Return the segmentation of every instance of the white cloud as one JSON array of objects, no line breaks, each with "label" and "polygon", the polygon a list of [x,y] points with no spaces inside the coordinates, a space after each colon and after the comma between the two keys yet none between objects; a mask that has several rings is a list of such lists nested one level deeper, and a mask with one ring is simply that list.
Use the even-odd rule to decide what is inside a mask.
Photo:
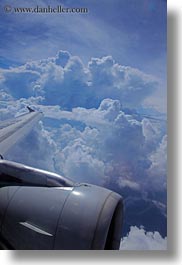
[{"label": "white cloud", "polygon": [[121,188],[128,187],[132,189],[133,190],[138,190],[139,192],[140,188],[140,185],[137,183],[133,181],[127,179],[121,178],[118,179],[118,184]]},{"label": "white cloud", "polygon": [[132,107],[136,107],[142,103],[144,99],[153,93],[157,87],[157,80],[150,76],[145,74],[137,69],[132,68],[123,66],[115,63],[111,56],[107,56],[100,59],[96,58],[92,58],[88,65],[90,71],[92,76],[92,84],[94,89],[101,88],[97,92],[101,99],[109,97],[107,98],[119,99],[121,103],[126,106]]},{"label": "white cloud", "polygon": [[[20,143],[16,144],[6,156],[5,158],[11,160],[18,162],[23,163],[39,168],[46,169],[51,171],[55,171],[54,160],[53,160],[56,150],[56,145],[51,137],[51,134],[46,130],[41,122],[39,122],[32,132],[27,135],[27,137],[22,139]],[[41,98],[32,98],[26,99],[21,99],[14,102],[11,97],[9,101],[4,101],[5,105],[0,103],[1,110],[0,115],[0,119],[3,120],[9,119],[27,112],[26,106],[33,104],[36,104],[41,101]],[[1,97],[5,93],[0,93]]]},{"label": "white cloud", "polygon": [[154,77],[149,76],[134,68],[122,66],[114,62],[113,58],[110,56],[104,57],[100,59],[96,58],[92,58],[88,63],[87,68],[83,63],[79,57],[72,56],[67,52],[63,51],[59,51],[56,57],[49,58],[44,60],[28,62],[23,66],[6,70],[1,70],[1,77],[0,88],[10,93],[16,99],[23,97],[27,98],[31,96],[44,96],[44,104],[58,105],[67,109],[71,109],[74,107],[98,107],[101,101],[106,98],[118,99],[122,105],[129,107],[138,107],[142,105],[145,99],[153,93],[157,87],[157,82]]},{"label": "white cloud", "polygon": [[135,226],[131,227],[130,226],[130,231],[128,235],[121,240],[120,249],[120,250],[124,251],[122,250],[167,250],[167,238],[162,238],[159,232],[147,232],[142,228],[138,228]]},{"label": "white cloud", "polygon": [[[81,108],[75,108],[71,111],[63,111],[57,106],[39,106],[46,117],[57,119],[61,121],[66,120],[64,123],[70,123],[70,125],[63,125],[58,129],[54,129],[52,136],[58,146],[58,151],[55,159],[58,170],[67,177],[73,178],[79,181],[84,181],[91,182],[95,184],[114,182],[122,188],[128,187],[134,190],[146,191],[152,187],[155,191],[155,187],[156,179],[151,177],[151,170],[153,163],[153,154],[160,145],[160,141],[161,137],[159,132],[159,128],[152,124],[146,119],[141,121],[137,120],[131,115],[125,114],[122,110],[122,106],[118,100],[104,99],[98,108],[89,109]],[[165,180],[165,168],[162,176],[158,172],[158,182],[157,189],[165,189],[162,180]],[[83,130],[74,127],[74,122],[80,122],[85,125]],[[162,165],[159,160],[159,166]],[[163,156],[164,162],[165,157]]]},{"label": "white cloud", "polygon": [[6,91],[11,94],[14,98],[18,98],[25,97],[27,98],[34,95],[34,86],[36,81],[40,76],[40,74],[38,72],[30,70],[27,70],[20,67],[21,68],[14,68],[10,70],[1,70],[1,73],[3,77],[0,81],[0,89],[2,89]]},{"label": "white cloud", "polygon": [[166,171],[167,173],[167,135],[164,135],[161,142],[160,141],[159,145],[154,152],[150,155],[150,159],[152,163],[148,171],[150,177],[150,181],[157,190],[157,187],[162,187],[166,188],[167,184]]},{"label": "white cloud", "polygon": [[[112,189],[113,187],[120,191],[127,189],[134,193],[139,193],[143,196],[160,191],[166,192],[166,145],[165,128],[160,124],[154,123],[125,107],[141,107],[145,99],[155,90],[156,84],[155,80],[135,69],[119,65],[109,56],[102,58],[91,59],[88,66],[84,66],[81,60],[77,57],[72,56],[67,52],[61,51],[54,57],[43,60],[29,62],[20,67],[7,70],[1,70],[0,93],[0,119],[3,120],[24,113],[27,105],[43,111],[45,118],[30,135],[11,151],[7,158],[33,166],[57,172],[78,182],[86,182],[106,186]],[[133,229],[145,239],[151,239],[150,234],[146,234],[140,230]],[[158,234],[154,233],[155,242]]]},{"label": "white cloud", "polygon": [[13,147],[6,157],[6,159],[26,164],[30,166],[55,172],[54,159],[54,155],[56,151],[56,145],[52,139],[51,138],[49,132],[44,129],[42,123],[40,122],[30,134],[25,138],[20,141],[22,142],[18,144]]},{"label": "white cloud", "polygon": [[[151,153],[155,151],[161,137],[159,129],[146,120],[141,121],[135,117],[124,112],[122,107],[128,106],[137,107],[142,105],[143,100],[155,90],[156,84],[155,80],[136,69],[119,65],[115,62],[111,56],[107,56],[100,59],[96,58],[92,58],[86,68],[78,57],[69,55],[70,53],[63,51],[59,51],[55,57],[50,58],[43,60],[29,62],[22,66],[1,71],[2,78],[0,83],[1,91],[1,97],[7,95],[11,98],[11,104],[5,109],[2,108],[2,112],[6,113],[7,109],[12,113],[21,113],[21,109],[28,105],[34,105],[44,112],[45,116],[53,119],[64,120],[65,123],[81,122],[84,126],[82,131],[78,128],[73,130],[74,125],[65,133],[65,127],[63,126],[59,129],[55,128],[51,133],[50,137],[57,143],[57,151],[54,155],[56,168],[60,170],[66,176],[80,180],[84,179],[96,183],[101,183],[111,181],[117,183],[121,187],[128,186],[134,189],[142,188],[143,184],[147,185],[149,168],[152,163]],[[95,134],[93,141],[89,135]],[[17,101],[13,100],[12,95]]]}]

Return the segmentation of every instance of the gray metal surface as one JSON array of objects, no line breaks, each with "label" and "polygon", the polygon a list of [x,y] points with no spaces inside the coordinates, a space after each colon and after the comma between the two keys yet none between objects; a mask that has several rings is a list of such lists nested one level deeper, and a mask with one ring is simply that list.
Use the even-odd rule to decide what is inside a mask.
[{"label": "gray metal surface", "polygon": [[9,204],[12,198],[15,193],[19,188],[20,187],[3,187],[5,188],[0,188],[0,232],[1,230],[3,221]]},{"label": "gray metal surface", "polygon": [[[65,205],[60,218],[57,230],[55,244],[55,249],[72,250],[101,250],[105,249],[109,229],[111,222],[116,206],[122,198],[111,191],[97,186],[80,184],[80,186],[74,188],[74,189],[66,201]],[[120,239],[121,235],[121,224],[117,228],[117,232]]]},{"label": "gray metal surface", "polygon": [[[46,187],[18,187],[15,193],[16,187],[9,187],[9,191],[6,187],[0,189],[0,195],[3,199],[0,206],[1,208],[2,223],[0,233],[13,249],[50,249],[73,250],[84,250],[95,249],[99,250],[106,249],[118,249],[121,236],[122,220],[122,201],[119,195],[109,190],[99,187],[86,184],[82,184],[72,187],[44,188]],[[5,199],[7,191],[13,194],[9,201]]]},{"label": "gray metal surface", "polygon": [[[57,224],[60,213],[66,199],[70,191],[66,189],[55,188],[29,187],[20,187],[14,195],[8,208],[4,220],[1,231],[3,238],[5,238],[14,249],[53,249],[54,243],[54,238]],[[1,194],[1,188],[0,191]]]},{"label": "gray metal surface", "polygon": [[[6,179],[6,175],[8,179],[9,178],[10,185],[13,185],[13,179],[17,179],[17,184],[14,180],[14,185],[19,185],[19,184],[23,185],[46,186],[51,187],[58,186],[56,187],[63,186],[73,186],[74,184],[72,181],[58,174],[51,172],[39,169],[24,165],[24,164],[14,162],[6,160],[0,160],[0,182],[2,178]],[[11,182],[11,178],[12,176],[12,180]]]},{"label": "gray metal surface", "polygon": [[11,120],[3,122],[0,122],[0,154],[5,155],[10,148],[27,134],[37,122],[39,120],[40,120],[43,114],[39,112],[30,112],[27,114],[23,115]]}]

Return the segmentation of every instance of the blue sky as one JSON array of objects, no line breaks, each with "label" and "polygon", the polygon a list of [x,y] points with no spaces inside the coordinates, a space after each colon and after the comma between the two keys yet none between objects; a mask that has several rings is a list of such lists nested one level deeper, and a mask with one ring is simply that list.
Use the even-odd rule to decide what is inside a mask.
[{"label": "blue sky", "polygon": [[54,56],[58,50],[67,50],[73,55],[78,55],[86,65],[91,57],[99,57],[111,55],[115,61],[123,65],[128,65],[153,75],[160,80],[160,86],[151,100],[157,104],[159,109],[166,112],[166,13],[166,0],[103,0],[99,1],[93,0],[82,0],[76,1],[76,6],[89,8],[89,14],[6,14],[2,8],[7,4],[13,7],[36,7],[37,3],[41,7],[46,7],[48,4],[54,7],[61,4],[70,7],[75,7],[75,1],[70,0],[64,1],[55,0],[53,1],[42,0],[38,1],[30,1],[24,0],[16,1],[12,0],[8,1],[4,0],[1,3],[1,11],[0,32],[1,36],[0,51],[0,67],[7,67],[21,64],[31,60],[41,59]]},{"label": "blue sky", "polygon": [[0,28],[1,38],[0,54],[1,54],[2,65],[10,64],[9,60],[19,63],[26,62],[27,60],[44,58],[48,56],[53,56],[59,49],[67,50],[73,54],[80,56],[85,63],[92,57],[99,57],[107,55],[112,55],[115,60],[123,65],[129,65],[145,71],[145,72],[155,74],[160,77],[165,78],[166,44],[166,1],[162,0],[130,0],[126,1],[118,0],[103,0],[99,1],[91,0],[84,1],[82,0],[76,1],[76,6],[89,7],[89,14],[61,14],[52,14],[48,15],[40,14],[5,14],[2,7],[7,3],[13,7],[21,6],[26,7],[34,6],[38,5],[45,8],[49,3],[52,7],[61,4],[67,6],[75,6],[75,1],[30,1],[2,1],[1,3],[1,24]]}]

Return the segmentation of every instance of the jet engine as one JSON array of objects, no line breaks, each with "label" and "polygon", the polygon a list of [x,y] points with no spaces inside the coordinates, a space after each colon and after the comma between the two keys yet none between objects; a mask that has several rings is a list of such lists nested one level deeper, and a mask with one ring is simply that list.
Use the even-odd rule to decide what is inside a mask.
[{"label": "jet engine", "polygon": [[57,174],[42,170],[26,166],[25,165],[5,160],[0,160],[0,248],[6,249],[29,250],[27,249],[44,250],[114,250],[119,249],[122,229],[123,209],[122,197],[117,193],[101,187],[85,183],[75,183]]}]

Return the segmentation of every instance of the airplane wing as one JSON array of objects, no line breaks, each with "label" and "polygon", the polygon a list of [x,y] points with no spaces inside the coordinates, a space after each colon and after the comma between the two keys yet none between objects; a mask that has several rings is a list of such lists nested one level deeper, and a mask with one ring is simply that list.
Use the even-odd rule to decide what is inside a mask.
[{"label": "airplane wing", "polygon": [[24,137],[41,118],[43,114],[41,112],[33,111],[34,110],[28,108],[29,112],[29,113],[20,116],[6,121],[0,122],[0,154],[2,155],[6,154],[9,149],[16,143]]},{"label": "airplane wing", "polygon": [[[32,167],[22,164],[0,159],[0,249],[34,250],[114,250],[119,249],[122,232],[123,214],[123,204],[122,197],[113,191],[100,187],[85,183],[75,183],[64,177],[55,173]],[[42,113],[33,110],[28,108],[29,112],[14,119],[6,121],[0,123],[0,154],[4,155],[10,148],[26,134],[41,117]]]}]

